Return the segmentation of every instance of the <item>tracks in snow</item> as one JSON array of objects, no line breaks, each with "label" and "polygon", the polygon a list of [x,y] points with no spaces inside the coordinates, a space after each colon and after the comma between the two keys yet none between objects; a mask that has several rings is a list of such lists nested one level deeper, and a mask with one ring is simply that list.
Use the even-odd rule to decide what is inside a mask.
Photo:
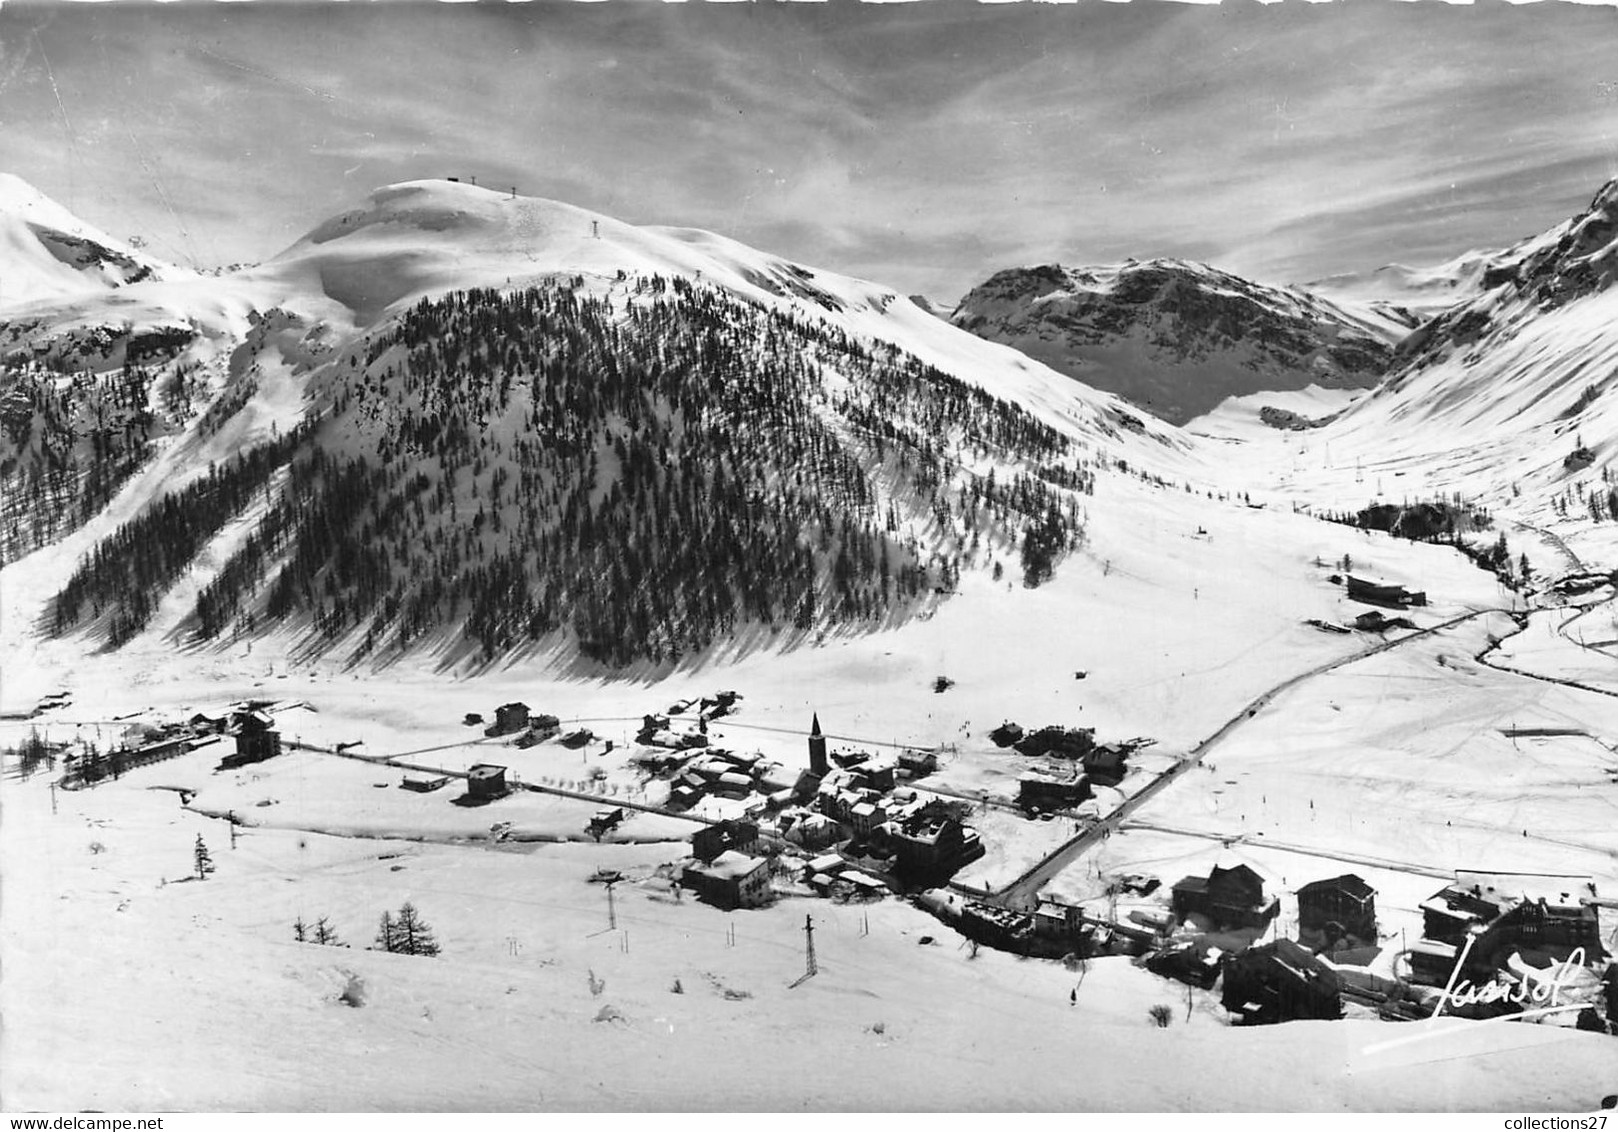
[{"label": "tracks in snow", "polygon": [[1064,843],[998,891],[953,883],[953,890],[1006,908],[1027,909],[1037,906],[1038,894],[1051,880],[1129,820],[1135,812],[1187,772],[1200,765],[1207,755],[1278,697],[1304,683],[1329,672],[1447,630],[1472,619],[1492,613],[1508,613],[1512,611],[1493,607],[1469,612],[1362,651],[1315,666],[1281,682],[1247,703],[1215,732],[1197,744],[1181,761],[1164,771],[1105,818]]}]

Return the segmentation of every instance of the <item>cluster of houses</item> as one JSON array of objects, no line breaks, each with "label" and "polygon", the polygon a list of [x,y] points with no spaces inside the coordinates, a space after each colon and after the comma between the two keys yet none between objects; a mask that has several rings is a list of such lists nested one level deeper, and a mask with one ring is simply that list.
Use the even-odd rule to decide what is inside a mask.
[{"label": "cluster of houses", "polygon": [[[1028,757],[1044,757],[1072,766],[1053,774],[1033,774],[1026,779],[1031,785],[1020,789],[1020,800],[1029,810],[1067,808],[1091,796],[1090,785],[1117,786],[1127,774],[1129,754],[1152,741],[1144,738],[1120,742],[1097,742],[1094,728],[1067,728],[1051,725],[1029,733],[1016,723],[1006,722],[990,733],[990,740],[1002,748],[1009,747]],[[1047,786],[1046,782],[1056,782],[1058,787]],[[1046,805],[1047,800],[1057,805]]]},{"label": "cluster of houses", "polygon": [[[1349,1003],[1391,1019],[1429,1017],[1453,986],[1499,986],[1480,1003],[1444,1001],[1444,1012],[1483,1017],[1519,1009],[1507,988],[1531,982],[1578,982],[1587,993],[1578,1024],[1600,1026],[1596,1005],[1604,994],[1607,1019],[1618,1022],[1618,967],[1602,947],[1596,891],[1590,878],[1458,872],[1455,881],[1423,903],[1424,938],[1404,948],[1381,947],[1374,889],[1354,873],[1315,881],[1298,888],[1295,939],[1275,935],[1281,904],[1258,873],[1244,864],[1184,878],[1170,889],[1169,907],[1136,908],[1120,921],[1047,897],[1031,912],[980,902],[968,902],[960,912],[959,928],[971,938],[1023,954],[1047,956],[1129,954],[1157,974],[1209,990],[1219,985],[1222,1005],[1237,1025],[1340,1018]],[[1555,973],[1558,964],[1571,964],[1581,971],[1577,978]]]},{"label": "cluster of houses", "polygon": [[766,842],[775,855],[790,854],[806,859],[795,871],[811,890],[829,896],[852,898],[938,885],[985,852],[979,834],[962,821],[969,807],[903,785],[937,770],[936,754],[909,750],[881,758],[862,751],[831,752],[816,714],[808,739],[809,765],[788,785],[772,778],[777,764],[762,763],[758,755],[739,755],[709,747],[680,766],[669,796],[672,804],[686,804],[706,796],[738,798],[763,795],[746,820],[722,822],[699,831],[693,838],[693,857],[684,870],[687,886],[733,908],[769,896],[769,885],[748,887],[768,859],[755,855]]},{"label": "cluster of houses", "polygon": [[1527,961],[1561,962],[1580,950],[1588,963],[1603,957],[1596,889],[1590,877],[1457,871],[1455,882],[1421,903],[1424,937],[1408,949],[1413,981],[1443,987],[1456,974],[1476,982],[1505,967],[1512,952],[1519,952]]},{"label": "cluster of houses", "polygon": [[849,835],[841,852],[865,873],[880,876],[897,888],[921,888],[939,884],[985,852],[978,833],[962,822],[967,806],[900,786],[931,774],[938,768],[934,752],[904,751],[895,756],[878,757],[862,751],[830,753],[816,714],[812,721],[809,743],[810,765],[794,786],[794,795]]},{"label": "cluster of houses", "polygon": [[[514,746],[525,749],[554,738],[564,747],[576,750],[587,746],[596,739],[594,732],[586,728],[577,728],[562,736],[561,718],[553,714],[536,712],[526,703],[513,702],[496,707],[494,721],[484,728],[484,737],[493,738],[515,735]],[[483,716],[473,713],[464,718],[468,725],[482,724]],[[604,746],[609,752],[614,745],[609,739]]]},{"label": "cluster of houses", "polygon": [[[514,702],[496,707],[494,721],[483,730],[486,738],[495,738],[516,734],[515,746],[522,748],[532,747],[560,733],[560,719],[552,714],[534,712],[526,703]],[[480,722],[482,717],[468,716],[468,722]]]},{"label": "cluster of houses", "polygon": [[227,770],[267,760],[282,753],[281,736],[266,708],[274,705],[266,701],[249,701],[221,714],[195,713],[188,720],[132,727],[119,744],[103,754],[92,749],[65,756],[62,786],[72,788],[91,786],[105,779],[118,777],[136,768],[159,762],[229,739],[233,741],[232,753],[223,758],[216,769]]},{"label": "cluster of houses", "polygon": [[692,837],[692,856],[681,871],[680,882],[700,897],[718,906],[729,909],[762,906],[772,897],[770,860],[760,854],[760,830],[757,822],[726,820],[699,829]]},{"label": "cluster of houses", "polygon": [[[1376,581],[1353,575],[1342,576],[1333,574],[1330,580],[1344,584],[1347,597],[1358,602],[1402,611],[1411,607],[1427,605],[1427,596],[1424,591],[1414,591],[1396,583]],[[1358,612],[1346,627],[1312,618],[1308,623],[1328,631],[1347,632],[1350,628],[1362,631],[1382,633],[1395,629],[1413,629],[1417,626],[1408,618],[1400,616],[1388,617],[1378,609]]]},{"label": "cluster of houses", "polygon": [[688,758],[673,781],[667,800],[671,809],[689,809],[708,797],[739,800],[761,791],[769,791],[773,784],[765,774],[774,767],[764,763],[761,756],[755,753],[739,753],[715,747],[706,747],[701,754]]},{"label": "cluster of houses", "polygon": [[[1571,963],[1586,970],[1591,984],[1608,957],[1602,946],[1596,890],[1590,878],[1457,871],[1456,880],[1422,903],[1424,938],[1389,954],[1379,944],[1375,891],[1353,873],[1308,883],[1297,891],[1297,938],[1249,944],[1231,933],[1263,931],[1277,915],[1279,902],[1265,894],[1262,879],[1245,865],[1182,880],[1172,889],[1174,915],[1210,932],[1159,951],[1147,964],[1162,974],[1209,987],[1222,976],[1222,1004],[1236,1022],[1248,1024],[1342,1017],[1345,1003],[1355,1003],[1394,1018],[1428,1017],[1443,1003],[1446,1012],[1482,1015],[1512,1011],[1503,985],[1520,983],[1557,964]],[[1445,1002],[1445,990],[1464,977],[1472,986],[1502,985],[1486,1005]],[[1618,967],[1608,965],[1605,972],[1609,1017],[1614,1017]],[[1595,1022],[1593,1007],[1581,1025]]]}]

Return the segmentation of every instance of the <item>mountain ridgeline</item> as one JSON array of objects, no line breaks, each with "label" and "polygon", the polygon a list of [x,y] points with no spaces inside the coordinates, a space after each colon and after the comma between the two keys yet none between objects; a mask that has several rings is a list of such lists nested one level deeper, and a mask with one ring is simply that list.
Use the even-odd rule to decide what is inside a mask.
[{"label": "mountain ridgeline", "polygon": [[987,339],[1006,344],[1081,382],[1116,394],[1174,424],[1184,424],[1218,406],[1228,396],[1308,387],[1369,388],[1381,379],[1392,351],[1387,328],[1357,317],[1325,299],[1296,289],[1268,287],[1204,265],[1174,260],[1153,260],[1108,267],[1072,268],[1054,265],[1003,270],[966,294],[950,319],[955,325]]},{"label": "mountain ridgeline", "polygon": [[682,277],[621,275],[610,287],[566,275],[522,290],[465,290],[423,300],[345,348],[310,375],[311,424],[188,489],[159,500],[90,555],[52,604],[46,628],[58,635],[98,626],[114,646],[139,633],[177,573],[234,516],[249,521],[200,592],[185,630],[200,642],[288,627],[304,634],[307,650],[383,661],[420,646],[483,662],[560,641],[609,666],[673,661],[750,629],[789,635],[889,624],[920,612],[954,588],[963,566],[1008,563],[1036,585],[1081,538],[1094,465],[1072,440],[1018,406],[929,366],[896,347],[859,338],[797,311],[768,307]]}]

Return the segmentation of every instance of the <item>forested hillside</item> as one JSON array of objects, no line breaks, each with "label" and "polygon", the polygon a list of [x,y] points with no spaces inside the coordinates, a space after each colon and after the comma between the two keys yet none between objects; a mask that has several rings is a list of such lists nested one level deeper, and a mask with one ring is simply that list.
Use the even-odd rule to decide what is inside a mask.
[{"label": "forested hillside", "polygon": [[194,335],[182,328],[167,327],[132,333],[128,328],[82,327],[48,338],[49,346],[35,351],[18,346],[38,327],[26,322],[6,326],[0,340],[0,562],[8,562],[62,537],[94,516],[150,455],[153,440],[185,425],[202,393],[203,377],[179,356]]},{"label": "forested hillside", "polygon": [[566,633],[585,657],[614,665],[676,659],[750,625],[779,633],[896,622],[953,589],[961,568],[1006,563],[1028,584],[1039,584],[1081,536],[1092,465],[1069,439],[1023,410],[894,348],[682,278],[624,276],[606,290],[570,276],[520,291],[469,290],[422,301],[331,361],[311,379],[315,425],[295,444],[221,473],[251,482],[245,493],[217,483],[162,500],[104,544],[59,596],[51,626],[58,634],[104,619],[115,644],[137,632],[176,573],[283,462],[262,515],[201,590],[189,630],[203,641],[286,623],[307,631],[311,648],[379,659],[431,643],[490,659]]}]

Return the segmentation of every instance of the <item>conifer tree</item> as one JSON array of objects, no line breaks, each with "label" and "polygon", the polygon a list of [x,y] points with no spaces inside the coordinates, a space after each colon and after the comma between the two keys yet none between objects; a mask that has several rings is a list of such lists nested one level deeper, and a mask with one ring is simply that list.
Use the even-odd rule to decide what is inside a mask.
[{"label": "conifer tree", "polygon": [[205,880],[215,869],[209,851],[203,840],[202,836],[198,834],[195,843],[193,852],[195,873],[196,879]]},{"label": "conifer tree", "polygon": [[407,901],[401,907],[394,925],[398,945],[396,950],[406,954],[414,955],[437,956],[440,950],[430,927],[419,915],[411,902]]},{"label": "conifer tree", "polygon": [[399,950],[399,937],[397,927],[390,912],[383,911],[380,921],[379,930],[375,940],[376,947],[387,952],[395,952]]}]

